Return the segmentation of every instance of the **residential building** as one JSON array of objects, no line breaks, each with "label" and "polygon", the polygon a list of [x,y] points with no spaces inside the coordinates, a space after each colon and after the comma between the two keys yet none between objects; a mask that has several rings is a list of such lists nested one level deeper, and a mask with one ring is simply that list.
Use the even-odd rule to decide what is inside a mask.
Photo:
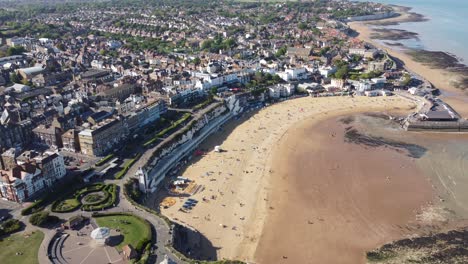
[{"label": "residential building", "polygon": [[55,148],[55,149],[63,147],[61,135],[62,135],[61,129],[53,126],[40,125],[38,126],[32,130],[34,137],[34,143],[36,144],[40,144],[49,147]]},{"label": "residential building", "polygon": [[53,183],[63,178],[66,174],[66,169],[64,161],[63,156],[58,153],[52,152],[47,152],[41,156],[35,157],[34,159],[36,163],[42,172],[45,184],[49,187],[53,187]]},{"label": "residential building", "polygon": [[80,145],[80,149],[82,153],[87,155],[94,156],[104,156],[109,152],[128,136],[128,129],[124,125],[123,120],[115,119],[108,119],[90,128],[81,131],[78,135]]},{"label": "residential building", "polygon": [[62,134],[62,139],[63,149],[68,151],[75,152],[79,152],[80,150],[80,146],[79,142],[78,133],[75,129],[71,129]]},{"label": "residential building", "polygon": [[19,203],[23,202],[45,188],[46,185],[44,179],[43,175],[40,169],[34,165],[30,163],[26,163],[24,164],[15,166],[15,167],[9,170],[0,170],[0,197],[12,201],[19,202]]}]

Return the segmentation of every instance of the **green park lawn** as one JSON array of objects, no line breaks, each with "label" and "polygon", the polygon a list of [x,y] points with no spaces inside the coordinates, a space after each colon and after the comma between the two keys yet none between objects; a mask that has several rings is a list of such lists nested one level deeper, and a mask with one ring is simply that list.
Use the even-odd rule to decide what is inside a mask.
[{"label": "green park lawn", "polygon": [[[5,264],[34,264],[38,263],[38,253],[40,245],[45,235],[40,231],[36,230],[33,234],[24,232],[5,237],[0,240],[0,263]],[[17,252],[21,252],[23,255],[16,255]],[[28,237],[25,237],[25,234],[32,234]]]},{"label": "green park lawn", "polygon": [[74,208],[80,205],[80,203],[77,199],[73,198],[69,199],[67,199],[62,202],[61,204],[61,208],[64,210]]},{"label": "green park lawn", "polygon": [[107,216],[101,216],[95,217],[97,224],[101,227],[107,227],[113,229],[119,229],[124,238],[122,242],[115,247],[120,251],[124,245],[130,244],[135,248],[140,240],[142,240],[145,238],[151,239],[151,228],[149,224],[138,218],[133,216],[121,215],[111,215]]}]

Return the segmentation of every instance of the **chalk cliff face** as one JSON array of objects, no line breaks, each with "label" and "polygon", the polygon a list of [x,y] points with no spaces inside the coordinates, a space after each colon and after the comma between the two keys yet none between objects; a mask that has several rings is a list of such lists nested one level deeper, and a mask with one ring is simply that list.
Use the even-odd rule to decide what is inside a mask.
[{"label": "chalk cliff face", "polygon": [[[148,161],[144,167],[144,170],[148,172],[149,177],[151,180],[151,184],[153,191],[163,178],[168,169],[175,163],[179,161],[181,157],[189,152],[214,130],[212,128],[219,126],[225,122],[231,114],[227,106],[223,102],[206,114],[190,122],[187,127],[177,132],[175,137],[170,141],[161,146],[155,150],[152,157]],[[184,144],[189,142],[193,142],[193,144]],[[167,156],[174,153],[173,157]]]}]

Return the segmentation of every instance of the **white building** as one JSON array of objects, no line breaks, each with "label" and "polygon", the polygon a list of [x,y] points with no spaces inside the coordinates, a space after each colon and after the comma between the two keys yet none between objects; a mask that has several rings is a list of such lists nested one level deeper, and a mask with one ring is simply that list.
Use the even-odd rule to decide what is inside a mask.
[{"label": "white building", "polygon": [[139,181],[139,190],[144,193],[148,192],[149,184],[148,175],[147,177],[147,172],[140,167],[135,174]]},{"label": "white building", "polygon": [[358,92],[363,92],[368,91],[372,89],[372,83],[371,83],[367,81],[361,81],[358,86],[357,89]]},{"label": "white building", "polygon": [[237,74],[238,73],[222,74],[213,74],[198,72],[193,72],[191,75],[199,79],[195,82],[195,87],[201,89],[205,90],[209,89],[213,87],[219,87],[227,84],[232,83],[239,81]]},{"label": "white building", "polygon": [[331,86],[335,88],[343,89],[345,84],[345,80],[341,79],[340,79],[335,78],[331,79]]},{"label": "white building", "polygon": [[90,233],[91,238],[93,238],[97,245],[104,246],[107,242],[107,241],[110,236],[110,229],[106,227],[100,227],[95,229]]},{"label": "white building", "polygon": [[280,78],[286,81],[296,80],[300,80],[307,79],[307,72],[305,68],[297,68],[293,69],[287,69],[283,72],[279,72],[277,73]]},{"label": "white building", "polygon": [[282,97],[288,97],[294,94],[295,90],[295,86],[291,84],[277,84],[277,85],[270,87],[269,88],[269,96],[276,99]]},{"label": "white building", "polygon": [[320,67],[319,70],[320,74],[326,78],[328,78],[328,76],[336,72],[336,68],[335,67],[331,67],[329,66],[327,67]]},{"label": "white building", "polygon": [[117,49],[121,47],[122,46],[121,42],[120,42],[116,40],[110,40],[107,42],[107,46],[111,49]]},{"label": "white building", "polygon": [[0,169],[0,197],[8,200],[21,203],[38,192],[44,189],[46,185],[43,175],[40,169],[29,162],[24,164],[16,166],[10,170],[5,171]]},{"label": "white building", "polygon": [[66,174],[66,169],[64,161],[63,156],[58,153],[51,152],[47,152],[43,155],[35,158],[36,161],[40,168],[41,168],[46,185],[50,187],[53,186],[53,183],[63,178]]}]

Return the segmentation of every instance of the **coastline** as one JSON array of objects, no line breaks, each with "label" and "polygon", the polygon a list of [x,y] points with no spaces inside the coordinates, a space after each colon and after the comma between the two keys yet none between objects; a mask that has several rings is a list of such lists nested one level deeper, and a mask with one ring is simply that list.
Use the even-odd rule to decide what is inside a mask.
[{"label": "coastline", "polygon": [[376,31],[371,26],[394,25],[399,23],[425,21],[418,18],[414,19],[414,13],[409,12],[409,8],[399,7],[395,10],[401,14],[399,17],[373,21],[359,22],[352,22],[347,25],[359,34],[356,38],[369,43],[385,51],[390,55],[403,63],[407,69],[421,76],[433,84],[437,88],[441,89],[442,95],[439,97],[449,104],[464,118],[468,118],[468,106],[467,108],[468,98],[463,86],[465,81],[463,69],[444,69],[430,64],[424,61],[417,61],[414,56],[409,54],[412,50],[399,45],[383,45],[371,37],[375,34],[380,33]]},{"label": "coastline", "polygon": [[[293,132],[295,125],[303,121],[310,125],[318,124],[333,116],[346,115],[368,111],[394,111],[399,110],[407,112],[414,108],[414,104],[399,96],[378,98],[358,97],[335,97],[313,98],[308,97],[287,101],[265,108],[254,114],[246,120],[232,121],[223,127],[222,131],[216,133],[199,147],[211,150],[202,157],[194,159],[183,172],[183,176],[188,178],[203,186],[203,191],[191,196],[201,202],[189,213],[183,213],[178,210],[184,199],[177,199],[176,205],[161,210],[164,215],[179,223],[188,224],[200,232],[210,243],[212,256],[208,254],[204,256],[219,259],[236,259],[244,261],[256,261],[261,254],[257,252],[257,246],[267,228],[266,219],[276,212],[275,203],[282,199],[288,199],[276,193],[278,186],[273,166],[280,163],[273,157],[278,153],[277,144]],[[218,153],[211,151],[217,144],[226,152]],[[294,186],[290,191],[294,192]]]},{"label": "coastline", "polygon": [[[414,226],[421,223],[416,219],[431,203],[434,197],[430,182],[414,161],[418,157],[414,157],[401,148],[391,147],[392,141],[378,140],[382,145],[371,146],[347,140],[349,133],[359,126],[353,115],[334,113],[324,119],[311,121],[306,119],[291,127],[275,149],[273,168],[271,195],[275,197],[273,205],[275,209],[268,215],[256,255],[258,263],[301,263],[365,263],[365,252],[389,241],[400,239],[419,232]],[[399,110],[400,115],[407,112]],[[406,133],[398,129],[399,134]],[[362,130],[368,131],[365,125]]]}]

